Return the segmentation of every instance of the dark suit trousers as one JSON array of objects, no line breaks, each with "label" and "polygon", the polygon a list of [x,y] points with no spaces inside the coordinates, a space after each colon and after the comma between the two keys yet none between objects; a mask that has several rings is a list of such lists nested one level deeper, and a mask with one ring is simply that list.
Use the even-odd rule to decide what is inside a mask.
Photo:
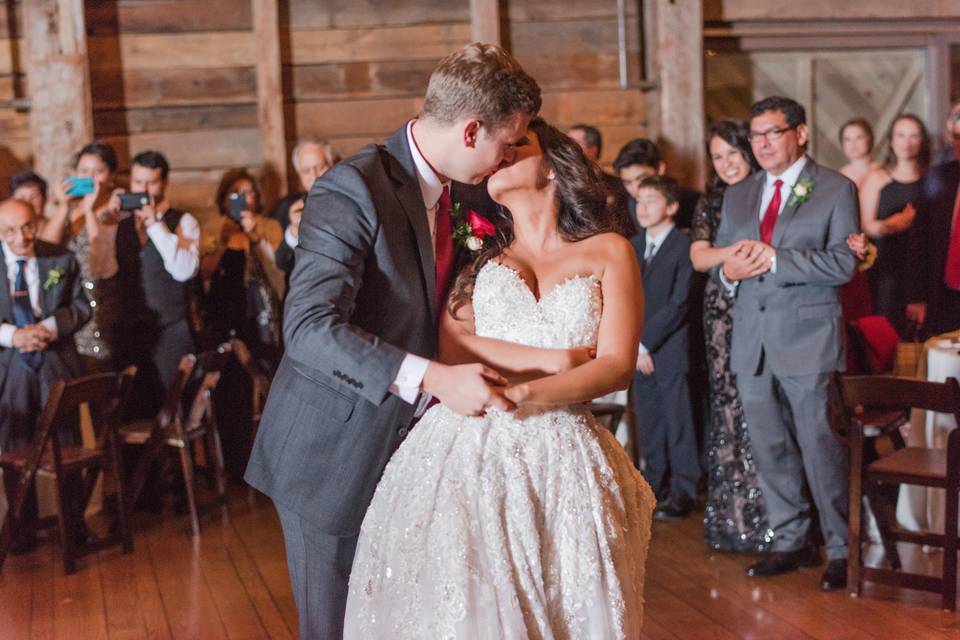
[{"label": "dark suit trousers", "polygon": [[670,476],[669,492],[677,496],[684,495],[695,499],[697,495],[697,483],[701,474],[696,445],[695,430],[687,374],[655,371],[650,377],[636,372],[633,384],[636,438],[640,444],[645,462],[644,476],[660,500],[666,497],[665,479],[668,472]]},{"label": "dark suit trousers", "polygon": [[304,640],[337,640],[342,639],[349,578],[359,536],[339,537],[325,533],[304,519],[298,514],[276,503],[284,535],[288,568],[292,587],[299,614],[299,637]]},{"label": "dark suit trousers", "polygon": [[765,366],[759,375],[738,375],[738,383],[761,488],[767,506],[769,523],[775,534],[773,549],[777,551],[797,550],[807,544],[810,525],[810,508],[804,489],[804,478],[818,510],[828,559],[847,558],[847,532],[849,463],[847,451],[831,429],[828,417],[828,392],[832,374],[826,373],[798,376],[775,376]]}]

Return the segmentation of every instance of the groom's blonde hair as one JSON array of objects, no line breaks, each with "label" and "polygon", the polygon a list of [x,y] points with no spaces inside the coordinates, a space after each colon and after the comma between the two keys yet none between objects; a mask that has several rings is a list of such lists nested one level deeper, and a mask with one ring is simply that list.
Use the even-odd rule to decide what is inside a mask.
[{"label": "groom's blonde hair", "polygon": [[513,115],[518,112],[536,116],[541,106],[541,93],[537,82],[527,74],[512,55],[499,46],[479,43],[472,43],[450,54],[441,61],[431,75],[421,116],[444,125],[450,125],[465,116],[478,118],[490,133],[508,122]]}]

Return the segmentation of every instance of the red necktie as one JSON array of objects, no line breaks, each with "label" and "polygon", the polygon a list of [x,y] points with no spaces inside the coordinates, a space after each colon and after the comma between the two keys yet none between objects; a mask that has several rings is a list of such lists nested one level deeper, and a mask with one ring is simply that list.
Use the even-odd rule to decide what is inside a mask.
[{"label": "red necktie", "polygon": [[442,309],[445,300],[453,263],[453,240],[451,214],[452,203],[448,185],[444,187],[437,205],[435,225],[435,256],[436,296],[438,309]]},{"label": "red necktie", "polygon": [[781,199],[781,188],[783,184],[782,180],[778,179],[774,183],[775,190],[772,198],[764,214],[760,224],[760,236],[762,241],[767,244],[771,244],[773,234],[779,214]]},{"label": "red necktie", "polygon": [[948,252],[945,266],[944,277],[944,282],[948,288],[956,291],[960,291],[960,218],[960,187],[958,191],[952,218],[952,227]]}]

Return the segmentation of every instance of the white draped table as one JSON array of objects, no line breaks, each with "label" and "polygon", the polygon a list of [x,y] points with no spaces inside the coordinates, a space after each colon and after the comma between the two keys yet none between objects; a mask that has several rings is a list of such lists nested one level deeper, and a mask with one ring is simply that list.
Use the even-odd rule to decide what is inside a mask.
[{"label": "white draped table", "polygon": [[[897,507],[897,519],[900,525],[908,530],[944,533],[944,511],[945,493],[943,489],[932,489],[902,484]],[[906,445],[946,449],[948,434],[957,427],[956,421],[952,415],[915,410],[911,418],[911,427]],[[926,352],[926,378],[933,382],[942,382],[951,376],[960,380],[960,340],[951,333],[951,338],[939,337],[928,341]]]}]

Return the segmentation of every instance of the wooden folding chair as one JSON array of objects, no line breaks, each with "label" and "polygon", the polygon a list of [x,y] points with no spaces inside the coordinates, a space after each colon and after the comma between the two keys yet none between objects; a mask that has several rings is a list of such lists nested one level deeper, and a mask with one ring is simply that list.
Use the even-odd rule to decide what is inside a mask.
[{"label": "wooden folding chair", "polygon": [[194,372],[198,358],[192,354],[187,354],[181,358],[176,375],[168,390],[164,404],[156,417],[122,424],[118,430],[123,444],[143,447],[139,459],[127,486],[126,504],[132,508],[136,504],[148,476],[156,461],[161,459],[174,423],[183,421],[182,405],[184,392]]},{"label": "wooden folding chair", "polygon": [[[905,447],[869,463],[864,460],[864,421],[853,419],[849,427],[850,457],[850,495],[848,589],[851,596],[860,595],[863,580],[940,593],[942,608],[952,611],[956,610],[958,533],[958,500],[960,496],[960,428],[949,433],[946,450],[921,447]],[[892,569],[863,567],[861,556],[861,521],[864,486],[869,484],[891,485],[908,484],[941,488],[946,491],[944,534],[904,531],[891,521],[892,511],[889,506],[877,514],[879,521],[886,520],[884,539],[943,547],[942,576],[936,577],[899,571],[899,559],[891,559]],[[842,379],[844,404],[855,417],[891,411],[908,412],[913,409],[952,414],[960,422],[960,386],[955,378],[939,383],[890,376],[851,376]]]},{"label": "wooden folding chair", "polygon": [[615,435],[619,424],[627,408],[625,404],[611,403],[591,402],[586,405],[586,407],[594,417],[610,431]]},{"label": "wooden folding chair", "polygon": [[[231,341],[233,353],[250,378],[252,386],[251,419],[249,438],[250,446],[252,447],[259,428],[263,410],[269,395],[270,387],[270,381],[260,367],[243,341],[236,338]],[[256,496],[256,490],[250,485],[248,493],[248,501],[253,502]]]},{"label": "wooden folding chair", "polygon": [[[0,571],[3,565],[29,491],[40,469],[53,475],[56,481],[57,521],[62,546],[65,573],[70,574],[76,572],[76,562],[79,557],[114,544],[122,544],[124,554],[132,552],[133,542],[125,499],[123,466],[120,458],[118,422],[137,368],[130,367],[121,373],[102,373],[78,378],[68,382],[61,380],[52,385],[48,400],[38,421],[32,446],[0,454],[0,466],[5,474],[12,474],[15,479],[15,487],[0,534]],[[75,539],[73,525],[65,510],[66,476],[86,472],[83,482],[80,509],[85,508],[100,472],[108,468],[112,470],[117,486],[116,524],[106,536],[85,544],[78,544]],[[80,406],[85,403],[89,405],[96,437],[96,448],[60,446],[59,427],[67,421],[74,419]]]}]

